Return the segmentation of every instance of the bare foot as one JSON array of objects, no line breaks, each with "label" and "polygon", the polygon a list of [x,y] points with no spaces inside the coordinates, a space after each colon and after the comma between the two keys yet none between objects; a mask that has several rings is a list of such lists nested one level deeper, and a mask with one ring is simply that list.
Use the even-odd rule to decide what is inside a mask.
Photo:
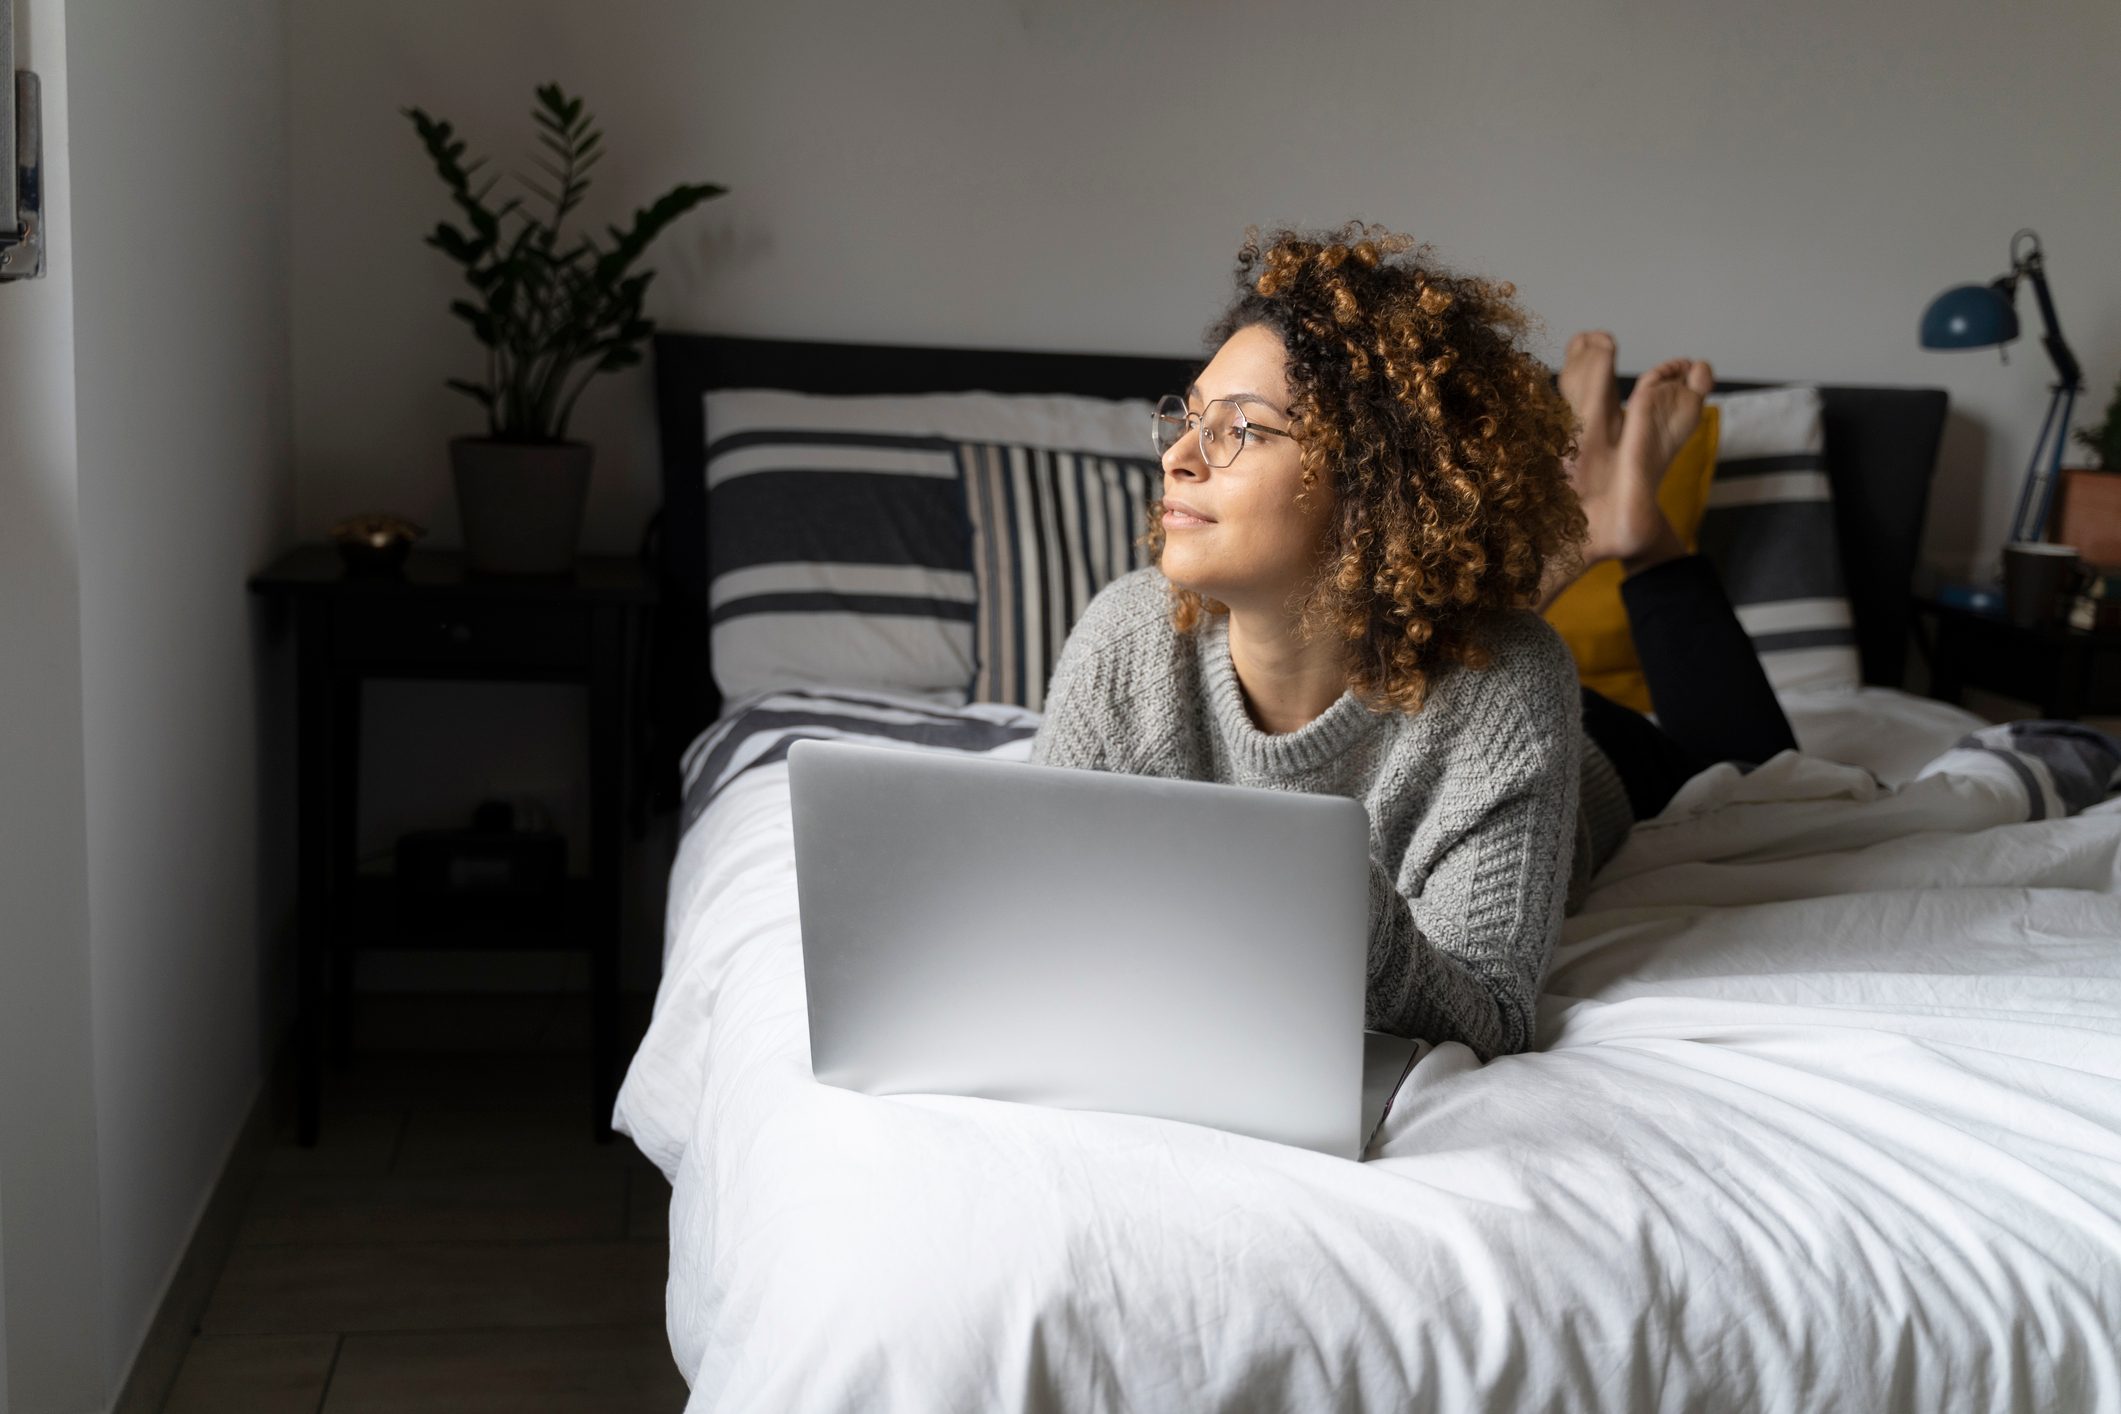
[{"label": "bare foot", "polygon": [[1619,444],[1622,458],[1632,464],[1655,469],[1658,481],[1699,424],[1706,395],[1714,388],[1714,373],[1707,361],[1672,358],[1641,375],[1628,400]]},{"label": "bare foot", "polygon": [[1570,338],[1557,384],[1584,427],[1584,442],[1597,439],[1602,447],[1617,444],[1622,424],[1622,412],[1614,379],[1617,344],[1609,331],[1580,331]]},{"label": "bare foot", "polygon": [[[1675,398],[1670,388],[1686,389],[1684,360],[1662,366],[1642,378],[1624,413],[1620,407],[1613,373],[1617,351],[1613,336],[1600,330],[1574,335],[1568,346],[1558,384],[1582,423],[1578,453],[1568,471],[1588,521],[1589,533],[1580,559],[1584,567],[1605,559],[1633,560],[1671,533],[1655,498],[1671,453],[1658,454],[1684,410],[1665,406]],[[1694,400],[1693,417],[1698,421],[1700,398]],[[1682,432],[1670,450],[1684,443],[1686,432]]]}]

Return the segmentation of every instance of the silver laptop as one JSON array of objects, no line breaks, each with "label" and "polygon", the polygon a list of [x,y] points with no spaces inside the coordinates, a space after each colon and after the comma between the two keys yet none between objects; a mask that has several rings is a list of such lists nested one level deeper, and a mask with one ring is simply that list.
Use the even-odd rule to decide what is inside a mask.
[{"label": "silver laptop", "polygon": [[873,1094],[944,1093],[1179,1119],[1351,1158],[1360,1157],[1414,1056],[1417,1043],[1362,1031],[1367,945],[1368,817],[1352,799],[1059,768],[846,742],[796,742],[789,758],[813,1070],[817,1080]]}]

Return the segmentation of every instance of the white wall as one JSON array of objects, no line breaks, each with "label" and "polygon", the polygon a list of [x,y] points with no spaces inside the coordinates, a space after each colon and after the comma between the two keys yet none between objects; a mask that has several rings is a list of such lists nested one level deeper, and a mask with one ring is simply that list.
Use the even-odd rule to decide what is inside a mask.
[{"label": "white wall", "polygon": [[0,1373],[10,1414],[100,1409],[105,1375],[101,1345],[94,1095],[91,1064],[81,675],[80,546],[74,402],[75,279],[68,163],[67,29],[64,0],[0,0],[16,6],[18,65],[37,71],[43,83],[48,265],[43,279],[0,285],[0,783],[0,1078],[0,1270],[4,1270],[5,1364]]},{"label": "white wall", "polygon": [[179,8],[93,0],[24,0],[21,60],[43,78],[51,272],[40,282],[0,287],[0,653],[8,701],[0,717],[0,918],[0,1255],[4,1255],[5,1405],[15,1414],[105,1410],[116,1396],[260,1084],[277,1022],[275,922],[285,913],[283,792],[260,776],[264,658],[243,580],[292,534],[285,195],[287,58],[282,0],[204,0]]},{"label": "white wall", "polygon": [[[1914,340],[1921,308],[1943,286],[2000,274],[2018,226],[2042,232],[2064,321],[2102,404],[2121,365],[2121,186],[2111,180],[2121,101],[2108,58],[2121,46],[2121,8],[2105,0],[2000,7],[1973,0],[1757,5],[1554,1],[1525,5],[1066,0],[807,0],[737,7],[654,0],[588,7],[548,0],[298,6],[293,23],[295,413],[302,530],[366,508],[398,508],[454,538],[443,443],[476,421],[441,379],[476,371],[473,345],[446,312],[453,269],[419,240],[447,204],[398,108],[414,102],[456,122],[478,153],[524,154],[532,84],[555,77],[586,96],[609,134],[597,192],[609,217],[687,178],[734,188],[658,248],[651,311],[675,326],[761,334],[1057,348],[1189,352],[1228,290],[1228,260],[1247,222],[1321,223],[1359,214],[1419,234],[1458,266],[1512,279],[1547,326],[1547,355],[1577,326],[1613,327],[1632,367],[1681,351],[1712,357],[1729,376],[1942,384],[1959,408],[1931,514],[1932,556],[1960,560],[1997,545],[2045,399],[2046,360],[2030,341],[2003,368],[1992,354],[1928,354]],[[632,375],[590,393],[581,422],[601,454],[589,535],[599,548],[629,548],[655,498],[649,384]]]},{"label": "white wall", "polygon": [[106,1374],[116,1392],[266,1073],[268,1028],[285,1017],[270,987],[284,961],[284,828],[266,827],[284,794],[260,774],[266,704],[261,638],[245,578],[292,539],[288,382],[285,15],[281,0],[192,0],[183,6],[74,0],[68,10],[75,258],[75,366],[80,474],[82,673],[85,720],[89,911]]},{"label": "white wall", "polygon": [[[1985,557],[2002,533],[2047,373],[2030,343],[2010,363],[1918,351],[1914,321],[1937,288],[1998,273],[2017,225],[2037,226],[2097,410],[2121,362],[2121,191],[2111,178],[2121,11],[2105,0],[2013,7],[1937,4],[1435,6],[1035,0],[709,7],[669,0],[590,7],[540,0],[320,4],[18,0],[26,61],[44,73],[53,239],[47,280],[0,291],[0,662],[6,662],[0,794],[0,1249],[7,1405],[16,1414],[99,1408],[115,1390],[261,1076],[272,1007],[280,783],[259,777],[261,662],[241,579],[289,535],[371,507],[405,510],[454,538],[442,446],[474,422],[439,380],[475,367],[471,346],[445,313],[452,273],[418,238],[446,206],[398,108],[417,102],[457,121],[480,149],[522,152],[531,84],[556,77],[588,96],[610,135],[594,216],[613,216],[683,178],[735,188],[657,250],[652,310],[674,326],[781,335],[1109,350],[1188,351],[1227,291],[1227,259],[1246,223],[1370,217],[1419,234],[1458,266],[1514,279],[1557,343],[1575,326],[1615,328],[1631,365],[1682,350],[1710,356],[1731,376],[1943,384],[1959,408],[1930,522],[1933,557]],[[630,375],[591,393],[580,426],[602,453],[590,544],[629,549],[656,495],[648,381]]]},{"label": "white wall", "polygon": [[[733,193],[693,214],[653,251],[649,311],[669,327],[774,336],[1189,354],[1231,290],[1230,261],[1247,223],[1322,224],[1360,215],[1417,234],[1457,267],[1513,280],[1546,327],[1540,351],[1552,361],[1573,328],[1611,327],[1634,369],[1680,352],[1711,357],[1729,377],[1944,385],[1955,402],[1929,517],[1929,558],[1954,567],[1994,555],[2045,400],[2046,360],[2029,340],[2011,358],[1920,351],[1915,332],[1924,304],[1944,286],[2000,274],[2018,226],[2040,229],[2067,331],[2095,384],[2094,413],[2121,367],[2121,188],[2110,178],[2121,100],[2106,57],[2121,47],[2121,6],[2102,0],[1996,7],[1977,0],[1883,0],[1867,5],[1548,0],[1516,5],[1174,0],[803,0],[741,6],[653,0],[586,6],[555,0],[375,0],[294,7],[291,18],[293,316],[299,529],[309,538],[356,511],[397,510],[456,543],[446,439],[481,428],[476,409],[442,383],[479,372],[478,350],[446,308],[459,291],[454,267],[421,240],[450,207],[400,109],[417,104],[450,121],[501,172],[528,157],[532,86],[555,79],[585,97],[608,135],[588,214],[612,221],[681,180],[716,180]],[[516,790],[484,762],[365,794],[364,843],[379,848],[405,827],[452,823],[483,793],[560,795],[556,752],[580,733],[579,704],[523,701],[504,720],[454,687],[422,684],[374,701],[369,740],[400,762],[422,741],[484,744],[524,768]],[[649,375],[609,377],[582,399],[575,430],[599,449],[586,534],[591,550],[630,551],[659,497]]]}]

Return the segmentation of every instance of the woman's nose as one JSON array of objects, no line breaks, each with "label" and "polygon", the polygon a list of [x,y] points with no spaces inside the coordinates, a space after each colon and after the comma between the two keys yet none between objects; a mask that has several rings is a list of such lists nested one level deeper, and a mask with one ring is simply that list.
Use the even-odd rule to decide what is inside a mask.
[{"label": "woman's nose", "polygon": [[1194,478],[1204,475],[1207,469],[1200,447],[1198,435],[1190,433],[1182,437],[1163,453],[1162,466],[1167,475]]}]

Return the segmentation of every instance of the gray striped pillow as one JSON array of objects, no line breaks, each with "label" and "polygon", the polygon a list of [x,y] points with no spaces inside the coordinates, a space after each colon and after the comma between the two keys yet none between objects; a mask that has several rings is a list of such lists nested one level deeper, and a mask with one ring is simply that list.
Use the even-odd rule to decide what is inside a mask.
[{"label": "gray striped pillow", "polygon": [[709,511],[709,622],[715,679],[726,701],[790,687],[848,684],[942,697],[960,693],[972,670],[973,587],[967,561],[967,533],[952,443],[933,437],[795,425],[711,433],[705,466]]},{"label": "gray striped pillow", "polygon": [[1002,443],[963,443],[957,450],[972,531],[972,566],[978,606],[976,633],[978,667],[971,693],[972,701],[1013,704],[1037,711],[1067,635],[1095,593],[1112,580],[1149,562],[1140,540],[1147,529],[1147,506],[1161,489],[1161,469],[1154,460]]},{"label": "gray striped pillow", "polygon": [[873,689],[963,704],[977,665],[972,537],[959,449],[967,442],[1094,449],[1073,456],[1121,455],[1144,440],[1149,404],[1055,395],[1001,395],[977,392],[909,395],[815,395],[768,389],[719,389],[706,394],[709,612],[714,677],[730,705],[763,693],[810,687]]},{"label": "gray striped pillow", "polygon": [[1854,690],[1861,685],[1861,667],[1844,579],[1825,455],[1820,393],[1814,386],[1790,387],[1712,395],[1709,401],[1720,408],[1721,425],[1715,472],[1699,532],[1699,551],[1717,567],[1730,599],[1759,656],[1771,685],[1779,692],[1810,689]]}]

